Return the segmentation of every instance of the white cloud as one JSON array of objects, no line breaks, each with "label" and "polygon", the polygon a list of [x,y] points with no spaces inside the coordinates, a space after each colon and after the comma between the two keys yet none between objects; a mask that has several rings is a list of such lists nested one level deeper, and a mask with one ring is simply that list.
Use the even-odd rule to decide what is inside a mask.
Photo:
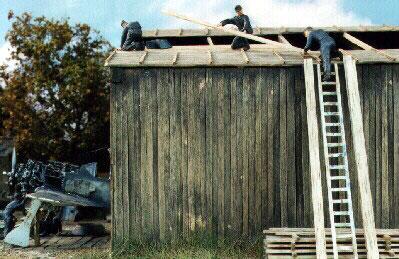
[{"label": "white cloud", "polygon": [[[341,0],[254,0],[248,1],[224,0],[202,1],[180,0],[166,0],[163,5],[164,9],[171,10],[190,16],[198,18],[213,23],[217,23],[223,19],[234,15],[233,9],[236,4],[240,4],[244,7],[244,12],[250,16],[254,27],[278,27],[283,26],[287,27],[324,26],[331,26],[335,25],[339,26],[348,25],[371,24],[370,20],[364,17],[360,17],[349,10],[345,10]],[[170,18],[170,22],[169,27],[197,27],[187,22],[173,20],[176,18]]]}]

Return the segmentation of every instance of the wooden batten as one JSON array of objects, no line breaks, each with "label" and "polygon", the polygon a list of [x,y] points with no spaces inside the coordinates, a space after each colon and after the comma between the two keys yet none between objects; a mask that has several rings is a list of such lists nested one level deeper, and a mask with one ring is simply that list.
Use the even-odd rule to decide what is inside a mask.
[{"label": "wooden batten", "polygon": [[273,54],[279,58],[282,63],[283,64],[287,63],[286,62],[284,58],[276,51],[273,51]]},{"label": "wooden batten", "polygon": [[367,254],[369,259],[374,259],[379,258],[374,216],[372,197],[369,176],[369,171],[365,140],[363,125],[362,107],[361,107],[357,73],[355,61],[349,56],[344,56],[344,62],[348,101],[349,111],[351,123],[353,145],[355,156],[359,186],[363,224],[365,231],[366,243],[368,252]]},{"label": "wooden batten", "polygon": [[207,41],[210,46],[214,46],[214,44],[211,37],[207,37]]},{"label": "wooden batten", "polygon": [[319,140],[316,101],[314,81],[315,83],[313,63],[312,59],[304,59],[304,66],[305,81],[306,93],[306,108],[307,114],[308,136],[309,148],[310,166],[313,208],[314,218],[315,232],[317,247],[317,259],[327,259],[326,247],[326,243],[324,223],[323,196],[322,188],[321,171],[319,149]]},{"label": "wooden batten", "polygon": [[213,64],[213,60],[212,53],[210,50],[207,52],[208,56],[208,62],[210,65]]},{"label": "wooden batten", "polygon": [[139,63],[141,66],[144,62],[148,54],[148,51],[144,51],[143,55],[140,57]]},{"label": "wooden batten", "polygon": [[172,65],[176,65],[176,64],[178,60],[179,52],[176,52],[176,53],[172,61]]},{"label": "wooden batten", "polygon": [[241,50],[241,54],[245,63],[248,64],[250,63],[250,61],[247,54],[246,55],[246,50],[245,52],[242,48]]},{"label": "wooden batten", "polygon": [[280,34],[279,36],[278,34],[278,38],[279,42],[290,45],[293,45],[291,44],[290,43],[284,36]]}]

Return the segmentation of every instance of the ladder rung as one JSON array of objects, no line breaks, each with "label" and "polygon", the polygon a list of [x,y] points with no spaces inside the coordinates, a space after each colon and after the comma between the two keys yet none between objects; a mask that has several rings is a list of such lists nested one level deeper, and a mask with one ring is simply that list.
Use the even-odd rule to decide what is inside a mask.
[{"label": "ladder rung", "polygon": [[346,192],[349,190],[345,187],[341,188],[331,188],[331,191],[334,192]]},{"label": "ladder rung", "polygon": [[344,157],[345,155],[345,153],[332,153],[334,154],[330,154],[327,156],[331,158]]},{"label": "ladder rung", "polygon": [[346,227],[351,227],[351,223],[334,223],[334,226],[337,227],[341,228]]},{"label": "ladder rung", "polygon": [[346,176],[331,176],[330,179],[333,180],[346,180],[349,178]]},{"label": "ladder rung", "polygon": [[332,81],[330,82],[322,82],[322,85],[336,85],[336,82]]},{"label": "ladder rung", "polygon": [[330,165],[330,170],[337,170],[346,169],[345,165]]},{"label": "ladder rung", "polygon": [[337,95],[337,93],[335,92],[323,92],[323,95],[327,96],[332,95]]},{"label": "ladder rung", "polygon": [[326,123],[324,124],[328,127],[339,127],[342,125],[339,123]]},{"label": "ladder rung", "polygon": [[348,246],[341,245],[337,246],[337,250],[341,251],[342,252],[351,252],[353,251],[353,247],[352,246]]},{"label": "ladder rung", "polygon": [[349,211],[334,211],[334,213],[332,213],[336,216],[349,215],[350,215]]},{"label": "ladder rung", "polygon": [[345,144],[341,143],[328,143],[327,146],[330,147],[345,147]]},{"label": "ladder rung", "polygon": [[323,105],[326,106],[337,106],[338,104],[338,102],[324,102]]},{"label": "ladder rung", "polygon": [[336,234],[336,238],[339,239],[352,239],[352,235],[350,233],[348,234]]},{"label": "ladder rung", "polygon": [[[349,203],[349,199],[341,199],[337,200],[333,200],[334,205],[335,204],[348,203]],[[336,224],[340,224],[342,223],[338,223]]]},{"label": "ladder rung", "polygon": [[341,137],[342,135],[342,133],[335,133],[327,132],[326,135],[328,137]]},{"label": "ladder rung", "polygon": [[326,112],[325,111],[324,116],[337,116],[341,114],[338,112]]}]

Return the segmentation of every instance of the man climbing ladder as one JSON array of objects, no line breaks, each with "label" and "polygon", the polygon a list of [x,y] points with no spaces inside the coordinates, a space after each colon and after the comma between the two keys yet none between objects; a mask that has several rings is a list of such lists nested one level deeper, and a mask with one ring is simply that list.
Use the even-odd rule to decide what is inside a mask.
[{"label": "man climbing ladder", "polygon": [[335,40],[326,32],[320,29],[314,31],[312,27],[307,27],[304,32],[305,37],[307,38],[307,42],[304,48],[305,55],[314,45],[318,44],[320,46],[320,50],[323,61],[323,65],[324,71],[323,81],[329,81],[331,77],[331,56],[336,57],[338,56],[338,52],[336,46]]}]

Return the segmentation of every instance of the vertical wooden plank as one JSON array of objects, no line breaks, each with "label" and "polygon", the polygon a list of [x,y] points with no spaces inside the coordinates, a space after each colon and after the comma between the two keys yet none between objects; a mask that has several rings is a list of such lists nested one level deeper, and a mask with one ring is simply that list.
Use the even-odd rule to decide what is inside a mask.
[{"label": "vertical wooden plank", "polygon": [[213,234],[217,236],[219,229],[219,184],[220,186],[219,177],[219,161],[218,138],[219,138],[218,134],[219,130],[218,125],[220,122],[218,119],[219,114],[218,105],[218,97],[220,81],[220,70],[212,69],[212,95],[211,93],[212,100],[211,102],[213,106],[212,111],[212,117],[214,118],[214,122],[212,132],[212,151],[213,155],[212,160],[213,169],[212,180],[212,187],[213,191],[212,196],[212,203],[213,219],[212,217],[213,225]]},{"label": "vertical wooden plank", "polygon": [[142,219],[143,236],[144,240],[151,240],[153,223],[153,188],[152,173],[153,149],[152,129],[151,94],[150,89],[151,91],[149,80],[150,76],[148,71],[144,71],[144,76],[140,78],[140,114],[142,115],[140,118],[140,122],[142,130],[141,133],[141,164],[140,166],[142,174],[141,189],[142,198],[141,202],[142,206]]},{"label": "vertical wooden plank", "polygon": [[123,216],[123,176],[122,178],[123,170],[122,172],[123,166],[123,152],[122,137],[123,139],[122,130],[123,102],[123,85],[120,85],[117,90],[117,100],[116,107],[117,111],[116,118],[116,130],[117,128],[116,135],[117,133],[116,140],[116,148],[117,146],[116,155],[116,160],[117,162],[115,176],[116,176],[115,180],[116,204],[116,211],[117,213],[115,219],[116,227],[116,231],[118,234],[118,240],[119,246],[124,242],[123,221],[124,221]]},{"label": "vertical wooden plank", "polygon": [[389,196],[389,169],[388,136],[388,91],[391,74],[389,70],[389,65],[383,65],[381,70],[382,74],[381,77],[382,87],[381,114],[382,118],[381,133],[381,183],[381,213],[381,228],[389,228],[390,205]]},{"label": "vertical wooden plank", "polygon": [[229,75],[230,79],[230,124],[231,124],[229,133],[230,139],[230,165],[231,169],[230,180],[230,206],[229,210],[230,218],[230,223],[231,227],[229,231],[229,236],[236,236],[240,234],[239,230],[240,228],[237,218],[237,199],[236,201],[237,192],[236,192],[238,184],[237,157],[237,141],[236,137],[237,133],[237,85],[238,77],[237,75],[240,70],[239,68],[235,68]]},{"label": "vertical wooden plank", "polygon": [[231,136],[230,136],[232,124],[231,119],[231,81],[235,81],[235,69],[229,68],[223,70],[224,78],[224,87],[223,108],[224,116],[223,120],[224,126],[224,133],[223,131],[224,139],[224,196],[224,215],[225,233],[226,237],[230,236],[231,232],[231,216],[230,212],[231,202]]},{"label": "vertical wooden plank", "polygon": [[260,157],[261,161],[260,178],[260,188],[261,194],[260,198],[261,210],[260,217],[261,215],[261,220],[260,224],[262,229],[268,229],[268,201],[268,161],[268,130],[269,126],[268,119],[268,91],[269,86],[267,78],[271,78],[270,70],[266,68],[260,68],[259,71],[260,97],[259,103],[256,105],[259,105],[261,110],[260,123],[261,130],[260,135],[261,140],[260,147]]},{"label": "vertical wooden plank", "polygon": [[376,67],[374,81],[374,85],[376,92],[376,112],[375,116],[376,122],[376,141],[375,145],[376,149],[376,160],[375,165],[376,183],[375,216],[375,223],[377,227],[381,227],[382,219],[382,181],[381,183],[382,177],[382,113],[382,100],[383,88],[381,80],[381,65],[377,65]]},{"label": "vertical wooden plank", "polygon": [[388,192],[387,193],[388,197],[388,201],[387,201],[389,209],[389,223],[387,228],[394,228],[395,209],[394,205],[394,200],[396,199],[394,195],[394,151],[394,121],[393,98],[393,81],[394,65],[390,64],[387,67],[386,80],[388,96],[387,101],[388,119],[387,117],[388,129],[387,135],[388,139],[387,141],[388,149],[388,177],[387,175],[388,180],[387,184],[388,188]]},{"label": "vertical wooden plank", "polygon": [[198,210],[197,222],[198,230],[196,231],[204,232],[206,227],[205,222],[206,198],[205,179],[206,167],[205,163],[206,151],[206,136],[205,132],[206,126],[206,119],[205,100],[206,84],[205,69],[196,69],[194,76],[196,80],[195,87],[196,85],[198,93],[197,97],[199,102],[199,112],[197,115],[198,117],[196,122],[197,126],[198,149],[197,170],[197,191],[198,195],[197,200],[197,212]]},{"label": "vertical wooden plank", "polygon": [[262,187],[264,186],[262,174],[262,159],[263,161],[262,152],[262,105],[262,90],[263,84],[262,80],[261,69],[257,68],[254,72],[255,72],[255,83],[254,87],[255,93],[255,101],[254,103],[255,107],[254,111],[255,117],[255,149],[254,158],[255,162],[254,183],[254,235],[262,231],[261,217],[262,207]]},{"label": "vertical wooden plank", "polygon": [[362,215],[366,241],[367,252],[368,258],[379,258],[379,254],[376,235],[374,217],[369,178],[369,173],[363,128],[361,107],[360,106],[360,99],[357,78],[356,65],[351,56],[344,56],[344,62],[349,106],[352,131],[357,134],[352,134],[357,168],[359,186],[360,190]]},{"label": "vertical wooden plank", "polygon": [[316,250],[317,258],[327,259],[326,248],[326,241],[324,225],[324,216],[322,196],[323,197],[321,186],[321,172],[320,167],[318,127],[317,121],[315,89],[314,84],[314,76],[313,63],[312,59],[305,59],[304,64],[305,77],[306,95],[307,114],[308,124],[309,150],[311,175],[312,193],[314,220],[316,239]]},{"label": "vertical wooden plank", "polygon": [[175,69],[170,69],[170,76],[173,80],[170,92],[170,104],[171,109],[170,118],[170,126],[171,130],[170,134],[171,156],[171,175],[170,179],[171,193],[171,201],[176,203],[171,205],[176,211],[174,216],[170,216],[174,218],[176,227],[172,232],[172,241],[176,242],[180,238],[182,237],[183,229],[183,191],[182,172],[181,167],[182,163],[182,131],[181,122],[182,116],[181,93],[182,86],[180,73]]},{"label": "vertical wooden plank", "polygon": [[255,68],[251,68],[247,70],[249,78],[248,83],[248,94],[249,98],[248,107],[248,140],[247,138],[248,146],[248,201],[248,232],[251,237],[255,231],[255,187],[255,143],[256,139],[255,130],[255,105],[256,79]]},{"label": "vertical wooden plank", "polygon": [[399,131],[399,66],[394,64],[393,73],[393,105],[393,133],[394,131],[393,137],[394,139],[392,144],[394,149],[393,152],[393,158],[394,162],[393,169],[394,174],[393,179],[394,187],[393,192],[395,198],[391,200],[393,200],[394,206],[393,205],[395,218],[394,219],[394,226],[395,228],[399,227],[399,134],[397,134]]},{"label": "vertical wooden plank", "polygon": [[224,103],[223,104],[224,94],[224,80],[223,69],[217,76],[217,119],[218,123],[217,128],[218,143],[217,141],[218,159],[218,165],[217,169],[218,181],[219,184],[218,189],[218,233],[219,237],[224,237],[225,224],[224,219],[224,211],[225,201],[224,196],[225,192],[224,179],[225,168],[224,159],[225,146],[224,135],[224,111],[223,107]]},{"label": "vertical wooden plank", "polygon": [[[370,139],[372,132],[370,135],[370,114],[372,113],[371,102],[371,97],[372,99],[371,93],[369,75],[369,65],[362,65],[361,67],[362,73],[361,77],[363,81],[358,85],[362,84],[363,96],[363,118],[366,149],[369,160],[370,170],[370,182],[372,193],[372,197],[375,197],[375,193],[373,192],[374,188],[373,183],[374,183],[372,175],[373,175],[372,170],[371,164],[372,162],[370,158],[372,157],[371,153],[373,152],[374,148],[370,148]],[[360,227],[362,224],[360,204],[360,195],[352,195],[352,199],[356,199],[356,208],[354,205],[354,209],[355,221],[356,227]],[[356,187],[355,185],[352,189],[356,188],[358,191],[358,186],[357,177],[355,177]]]},{"label": "vertical wooden plank", "polygon": [[250,96],[249,98],[250,91],[250,81],[251,77],[247,69],[244,69],[243,76],[243,116],[242,120],[243,126],[242,138],[243,140],[243,156],[242,179],[242,196],[243,196],[242,200],[243,204],[243,235],[247,236],[249,233],[249,199],[248,195],[249,193],[248,187],[249,167],[249,140],[248,142],[249,134],[249,130],[248,126],[250,122],[249,117]]},{"label": "vertical wooden plank", "polygon": [[117,137],[116,129],[116,125],[117,125],[116,121],[117,111],[116,107],[117,99],[116,90],[118,85],[114,83],[110,87],[110,138],[111,156],[110,154],[111,166],[111,211],[112,215],[111,228],[111,242],[113,249],[117,245],[116,238],[117,234],[116,229],[116,218],[117,214],[116,209],[116,183],[115,185],[116,177],[116,147],[117,149],[116,142],[116,135]]},{"label": "vertical wooden plank", "polygon": [[[243,171],[243,126],[244,128],[243,119],[243,111],[244,107],[243,98],[243,68],[238,68],[236,76],[235,84],[232,85],[232,111],[232,120],[235,124],[232,125],[232,156],[232,185],[233,183],[232,192],[234,196],[232,203],[232,212],[233,216],[234,228],[237,234],[242,234],[243,224],[243,220],[242,216],[243,210],[242,179]],[[235,171],[233,169],[235,165]]]},{"label": "vertical wooden plank", "polygon": [[127,170],[126,174],[127,180],[128,190],[127,201],[125,198],[125,203],[129,203],[129,209],[127,217],[129,221],[129,242],[136,240],[135,236],[136,234],[134,233],[137,228],[135,224],[136,207],[135,200],[134,183],[136,176],[134,165],[135,165],[135,150],[133,149],[135,141],[134,140],[135,131],[134,124],[134,120],[132,116],[134,112],[134,108],[135,104],[133,103],[134,95],[134,82],[136,78],[135,70],[126,71],[127,79],[126,85],[127,89],[127,95],[126,126],[127,133],[125,137],[127,138],[127,145],[126,149],[127,159]]},{"label": "vertical wooden plank", "polygon": [[287,213],[288,209],[288,194],[287,183],[288,185],[287,168],[287,121],[287,80],[288,72],[287,68],[280,68],[280,106],[279,104],[280,117],[279,124],[280,122],[280,168],[279,172],[280,176],[280,184],[281,192],[280,196],[281,200],[281,204],[280,208],[281,212],[281,227],[288,227],[288,217]]},{"label": "vertical wooden plank", "polygon": [[169,119],[169,106],[170,102],[169,97],[169,88],[171,87],[169,83],[169,75],[167,69],[158,69],[156,73],[158,80],[157,94],[158,112],[157,116],[158,118],[157,140],[158,146],[158,173],[157,177],[158,181],[158,195],[159,207],[158,211],[159,223],[159,233],[161,242],[169,241],[169,231],[171,227],[171,215],[168,214],[168,194],[170,191],[169,185],[168,187],[170,170],[170,156],[169,152],[170,148],[169,143],[170,136],[169,135],[170,130]]},{"label": "vertical wooden plank", "polygon": [[273,140],[274,138],[273,145],[273,172],[272,170],[273,178],[273,201],[274,205],[273,218],[273,226],[277,227],[281,227],[281,193],[280,170],[280,108],[280,94],[281,90],[280,89],[281,85],[280,80],[281,68],[277,68],[273,76],[273,93],[274,91],[273,100]]},{"label": "vertical wooden plank", "polygon": [[274,197],[275,192],[274,187],[274,127],[274,123],[278,120],[274,116],[275,113],[274,108],[274,101],[275,97],[274,83],[275,85],[274,79],[277,72],[277,68],[268,68],[267,71],[266,81],[267,101],[267,157],[267,219],[267,228],[268,228],[274,225],[275,206]]},{"label": "vertical wooden plank", "polygon": [[296,169],[296,161],[295,150],[297,140],[295,133],[295,92],[295,68],[288,68],[287,87],[287,125],[286,123],[287,131],[287,178],[288,176],[287,183],[288,188],[287,199],[287,208],[288,216],[287,214],[288,227],[296,227],[297,217],[297,207],[296,198],[297,190],[296,177],[297,173],[295,169]]},{"label": "vertical wooden plank", "polygon": [[[129,142],[128,119],[129,108],[128,103],[128,98],[131,97],[131,87],[129,83],[130,79],[126,79],[124,84],[122,88],[123,89],[122,94],[122,122],[121,126],[122,132],[122,173],[121,177],[122,183],[122,188],[123,196],[122,194],[123,203],[123,228],[124,242],[129,242],[130,234],[130,221],[131,205],[129,201],[131,188],[129,186],[130,177],[129,170]],[[124,74],[128,74],[126,70]]]},{"label": "vertical wooden plank", "polygon": [[212,222],[213,217],[212,202],[213,189],[212,182],[212,177],[215,172],[213,170],[213,156],[214,156],[212,147],[213,145],[213,138],[212,136],[214,124],[213,109],[214,106],[212,102],[212,92],[214,87],[213,82],[213,76],[212,69],[208,68],[206,71],[206,132],[206,161],[205,159],[206,167],[206,200],[207,206],[206,210],[207,230],[210,233],[212,233]]},{"label": "vertical wooden plank", "polygon": [[296,178],[296,192],[295,194],[296,200],[295,200],[297,208],[296,213],[296,227],[305,227],[304,220],[305,215],[304,206],[304,188],[303,183],[304,171],[302,166],[302,162],[304,154],[302,151],[303,142],[302,133],[306,127],[302,123],[302,106],[301,102],[303,101],[302,95],[303,89],[302,85],[303,77],[301,74],[301,68],[297,67],[294,72],[295,78],[294,85],[294,123],[295,145],[294,154]]},{"label": "vertical wooden plank", "polygon": [[[368,77],[369,99],[370,103],[369,104],[369,146],[374,148],[369,148],[369,158],[368,156],[370,175],[370,183],[373,201],[376,201],[373,203],[374,207],[374,213],[376,212],[377,202],[376,195],[377,197],[376,188],[376,163],[377,159],[376,158],[376,129],[377,125],[376,120],[376,97],[377,93],[373,78],[375,78],[376,74],[376,65],[368,65]],[[377,215],[376,216],[377,219]]]},{"label": "vertical wooden plank", "polygon": [[181,164],[182,186],[182,191],[183,225],[183,237],[187,239],[189,235],[190,223],[189,197],[188,175],[188,107],[188,91],[190,83],[189,73],[185,70],[186,71],[180,71],[179,73],[181,84],[181,107],[182,111],[181,120],[181,130],[182,134],[181,151]]},{"label": "vertical wooden plank", "polygon": [[196,183],[195,179],[197,171],[197,163],[198,153],[197,146],[198,144],[196,134],[199,134],[196,131],[196,115],[199,111],[199,104],[196,100],[198,93],[196,86],[194,84],[194,80],[193,69],[189,69],[189,79],[187,83],[188,89],[187,88],[188,122],[188,153],[187,157],[188,161],[188,174],[187,179],[188,187],[188,195],[189,229],[191,233],[195,231],[196,216],[195,205],[195,183]]},{"label": "vertical wooden plank", "polygon": [[133,95],[129,105],[133,106],[132,107],[132,111],[129,115],[129,124],[132,128],[131,132],[129,136],[129,144],[130,148],[129,153],[129,167],[132,172],[130,175],[133,179],[132,193],[134,197],[132,198],[133,206],[133,220],[132,218],[133,226],[132,230],[133,240],[139,241],[142,235],[141,220],[141,213],[142,215],[141,206],[141,172],[140,168],[141,160],[141,131],[140,120],[141,116],[140,111],[140,86],[139,79],[140,75],[141,75],[139,71],[134,71],[132,74],[132,79],[133,79],[131,87],[133,91]]}]

